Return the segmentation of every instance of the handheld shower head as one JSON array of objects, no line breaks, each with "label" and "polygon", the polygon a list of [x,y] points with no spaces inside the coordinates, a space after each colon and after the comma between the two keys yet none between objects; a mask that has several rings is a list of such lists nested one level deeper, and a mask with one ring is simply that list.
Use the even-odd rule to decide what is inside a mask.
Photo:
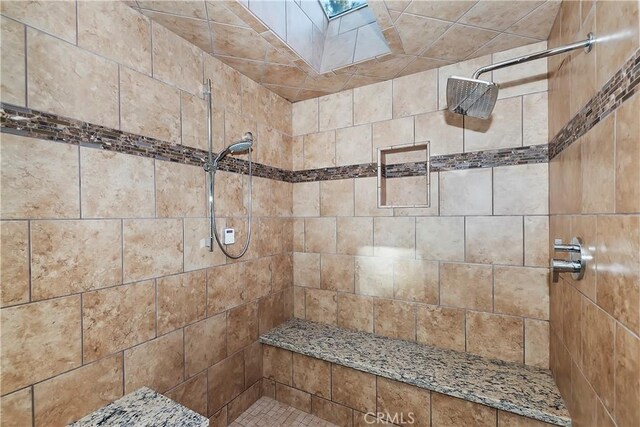
[{"label": "handheld shower head", "polygon": [[241,140],[235,142],[227,147],[217,155],[213,162],[215,168],[219,162],[229,154],[235,154],[244,152],[251,149],[253,142],[253,136],[251,132],[246,132],[243,136]]}]

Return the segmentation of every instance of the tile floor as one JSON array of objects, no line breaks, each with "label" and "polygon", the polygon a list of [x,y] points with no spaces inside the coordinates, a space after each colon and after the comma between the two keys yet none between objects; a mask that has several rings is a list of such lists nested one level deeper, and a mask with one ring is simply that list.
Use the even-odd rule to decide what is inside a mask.
[{"label": "tile floor", "polygon": [[236,419],[229,427],[285,427],[338,427],[333,424],[323,420],[317,417],[267,397],[262,397]]}]

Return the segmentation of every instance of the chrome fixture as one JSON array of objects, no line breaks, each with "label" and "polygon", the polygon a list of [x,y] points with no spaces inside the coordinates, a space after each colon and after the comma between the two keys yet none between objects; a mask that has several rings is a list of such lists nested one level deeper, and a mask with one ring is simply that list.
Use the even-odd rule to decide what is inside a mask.
[{"label": "chrome fixture", "polygon": [[563,244],[561,240],[556,240],[554,244],[554,252],[569,253],[569,260],[565,260],[551,259],[551,265],[553,276],[553,283],[558,282],[559,274],[567,272],[571,274],[573,279],[580,280],[584,277],[588,256],[583,247],[582,240],[578,237],[573,237],[570,244]]},{"label": "chrome fixture", "polygon": [[[213,140],[212,117],[212,84],[209,78],[205,87],[205,95],[207,99],[208,127],[208,155],[207,160],[204,165],[204,169],[208,174],[208,179],[209,183],[208,188],[210,231],[207,244],[211,253],[214,249],[214,240],[225,255],[230,258],[235,259],[239,259],[247,252],[251,238],[252,210],[252,162],[251,153],[254,140],[251,132],[246,132],[243,136],[241,140],[235,142],[213,157]],[[247,237],[240,253],[235,255],[228,252],[223,246],[216,228],[215,207],[215,174],[221,161],[228,155],[238,154],[244,152],[248,152],[248,172],[249,176],[248,181],[248,200],[247,204],[248,214]]]},{"label": "chrome fixture", "polygon": [[488,119],[496,103],[499,87],[496,83],[477,79],[481,74],[495,70],[543,58],[568,52],[583,47],[586,53],[590,52],[595,41],[594,33],[589,33],[586,39],[582,41],[515,58],[479,68],[474,74],[472,78],[468,78],[453,76],[449,77],[447,84],[447,101],[449,111],[460,114],[483,119]]}]

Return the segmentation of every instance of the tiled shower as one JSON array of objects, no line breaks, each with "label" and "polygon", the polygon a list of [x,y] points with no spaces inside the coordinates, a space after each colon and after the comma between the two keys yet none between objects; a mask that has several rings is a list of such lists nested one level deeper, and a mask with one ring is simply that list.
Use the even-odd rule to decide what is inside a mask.
[{"label": "tiled shower", "polygon": [[[309,425],[532,426],[555,425],[635,427],[640,420],[640,1],[625,1],[390,1],[374,0],[330,19],[317,0],[111,1],[1,1],[1,82],[0,185],[1,276],[0,425],[14,426],[92,425],[89,417],[136,410],[119,403],[147,388],[142,407],[158,405],[188,417],[168,425],[252,426]],[[451,113],[446,87],[450,76],[472,76],[477,69],[584,39],[595,33],[595,46],[494,71],[480,77],[501,86],[488,120]],[[247,153],[228,155],[214,176],[217,231],[233,229],[236,241],[225,248],[235,254],[250,237],[248,253],[237,260],[225,256],[210,237],[207,104],[204,83],[212,82],[211,134],[214,154],[253,132],[251,178]],[[579,236],[586,266],[583,278],[551,270],[551,262],[564,256],[554,249]],[[117,425],[155,425],[130,420]]]}]

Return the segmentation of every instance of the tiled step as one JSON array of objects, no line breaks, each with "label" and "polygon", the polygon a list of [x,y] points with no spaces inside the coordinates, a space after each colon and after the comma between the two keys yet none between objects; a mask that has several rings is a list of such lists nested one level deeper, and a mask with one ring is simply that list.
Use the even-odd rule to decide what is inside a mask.
[{"label": "tiled step", "polygon": [[277,401],[268,397],[262,397],[236,419],[229,427],[334,427],[338,427],[333,424],[317,417]]}]

